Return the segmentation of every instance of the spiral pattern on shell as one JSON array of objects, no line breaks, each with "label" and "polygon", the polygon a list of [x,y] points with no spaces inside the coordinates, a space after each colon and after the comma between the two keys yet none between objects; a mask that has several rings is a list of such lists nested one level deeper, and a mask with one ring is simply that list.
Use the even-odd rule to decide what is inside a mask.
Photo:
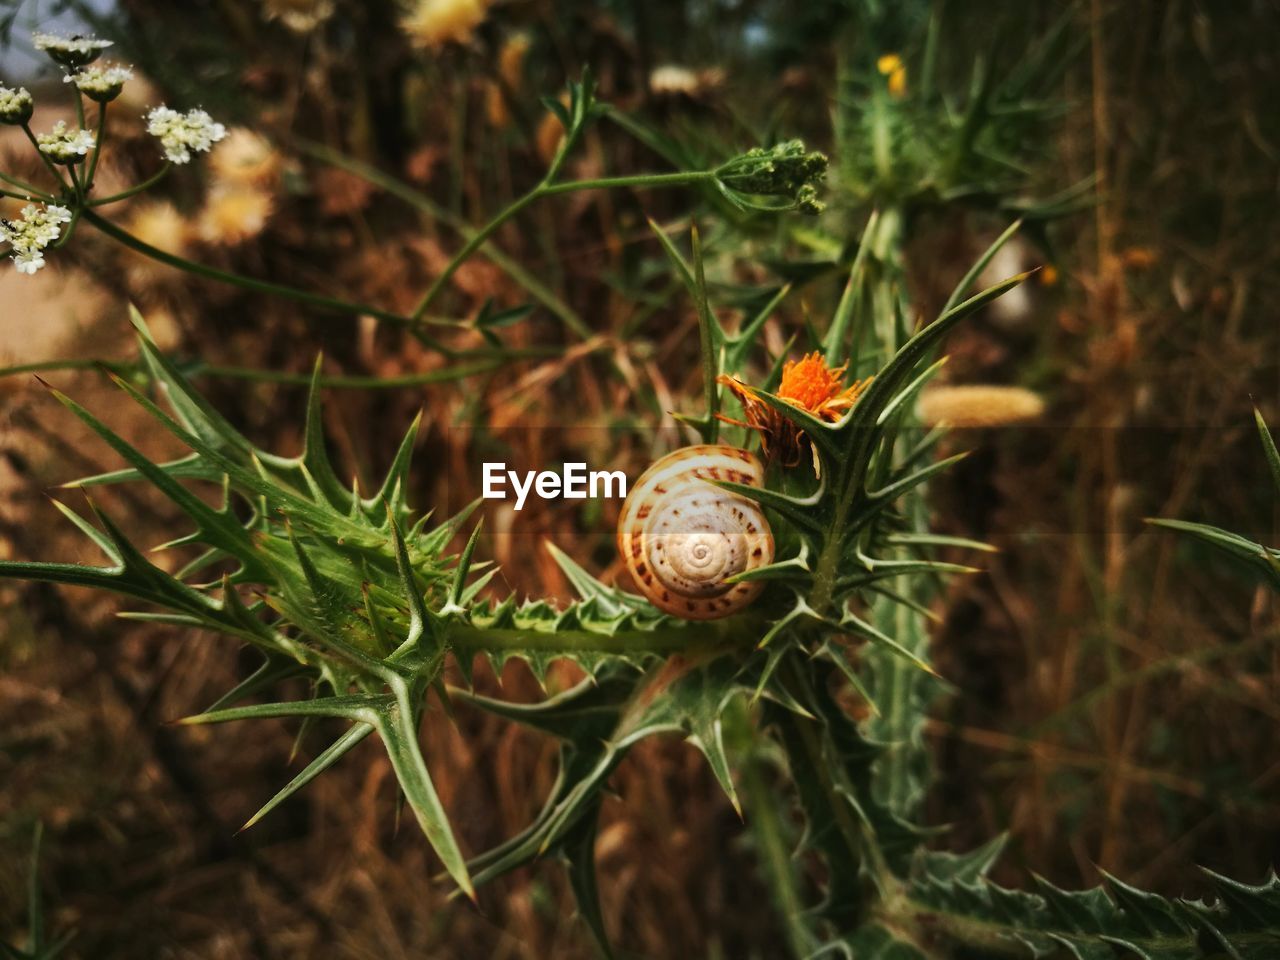
[{"label": "spiral pattern on shell", "polygon": [[764,471],[758,459],[747,451],[721,445],[699,445],[679,449],[656,461],[634,484],[624,504],[618,523],[618,548],[627,567],[643,594],[660,610],[685,619],[706,620],[729,616],[751,603],[764,587],[760,582],[728,583],[727,578],[772,563],[775,541],[760,504],[707,481],[720,480],[761,487]]}]

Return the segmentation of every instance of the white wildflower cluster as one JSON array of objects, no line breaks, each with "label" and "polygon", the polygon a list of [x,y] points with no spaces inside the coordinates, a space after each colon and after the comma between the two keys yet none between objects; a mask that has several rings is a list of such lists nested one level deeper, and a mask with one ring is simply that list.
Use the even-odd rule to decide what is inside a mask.
[{"label": "white wildflower cluster", "polygon": [[53,204],[41,206],[29,204],[22,209],[20,221],[0,220],[0,239],[8,243],[15,267],[20,273],[32,275],[45,265],[43,250],[57,239],[61,232],[61,225],[71,221],[71,213],[67,208]]},{"label": "white wildflower cluster", "polygon": [[190,161],[192,151],[206,152],[226,135],[226,129],[223,124],[214,122],[208,113],[201,109],[192,109],[185,114],[162,105],[152,109],[147,116],[147,132],[159,139],[167,159],[174,164],[184,164]]},{"label": "white wildflower cluster", "polygon": [[33,98],[27,89],[22,87],[14,89],[0,85],[0,123],[16,125],[26,123],[30,118],[33,111]]},{"label": "white wildflower cluster", "polygon": [[57,63],[69,67],[79,67],[91,63],[99,57],[104,49],[113,45],[112,41],[77,35],[68,37],[47,33],[36,32],[33,36],[33,43],[36,49],[44,52]]},{"label": "white wildflower cluster", "polygon": [[95,102],[102,103],[110,102],[120,95],[124,85],[133,75],[132,69],[114,63],[88,66],[66,75],[63,82],[74,83],[80,92]]},{"label": "white wildflower cluster", "polygon": [[65,164],[72,164],[80,162],[94,145],[95,140],[92,132],[81,128],[70,129],[65,121],[59,120],[50,132],[36,136],[39,151],[56,163]]}]

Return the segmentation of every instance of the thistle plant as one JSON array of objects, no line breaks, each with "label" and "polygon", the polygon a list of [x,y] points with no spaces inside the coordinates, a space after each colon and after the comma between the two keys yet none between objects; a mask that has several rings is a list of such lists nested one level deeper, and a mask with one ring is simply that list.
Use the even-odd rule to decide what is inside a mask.
[{"label": "thistle plant", "polygon": [[[795,471],[776,466],[767,489],[722,484],[759,502],[775,519],[781,547],[777,561],[751,573],[767,586],[757,603],[730,618],[696,623],[661,614],[641,597],[601,583],[562,553],[552,550],[580,597],[569,606],[485,596],[495,570],[476,559],[477,527],[456,555],[447,546],[467,525],[469,511],[435,524],[405,500],[414,422],[376,493],[341,483],[324,449],[317,387],[312,389],[302,454],[288,459],[255,447],[207,402],[150,340],[143,318],[135,316],[140,351],[169,409],[117,377],[126,395],[191,452],[172,463],[154,463],[68,396],[54,395],[125,460],[128,468],[72,484],[148,482],[186,515],[192,528],[165,547],[183,555],[173,574],[152,562],[115,522],[92,506],[92,520],[59,503],[58,508],[109,558],[107,567],[22,561],[0,564],[0,574],[109,590],[148,607],[124,616],[209,630],[260,650],[261,668],[185,723],[206,724],[260,718],[336,718],[348,728],[248,820],[254,823],[372,734],[382,741],[410,809],[459,890],[474,897],[476,885],[554,852],[566,859],[580,911],[607,952],[592,855],[601,797],[610,774],[637,742],[655,735],[681,734],[702,751],[727,795],[749,821],[757,814],[739,799],[734,756],[725,748],[725,716],[744,707],[759,734],[780,744],[807,828],[800,844],[825,862],[824,878],[796,874],[787,880],[808,910],[784,918],[797,950],[857,956],[1044,956],[1058,949],[1080,958],[1110,957],[1117,948],[1148,958],[1267,957],[1280,941],[1280,881],[1253,888],[1213,876],[1219,899],[1209,904],[1162,900],[1112,880],[1109,891],[1022,893],[995,888],[984,877],[1002,845],[998,840],[965,856],[929,853],[927,829],[878,789],[887,747],[846,711],[840,687],[866,698],[881,717],[916,710],[866,674],[848,641],[857,636],[928,683],[938,682],[925,657],[864,617],[870,599],[905,578],[958,571],[931,554],[955,541],[915,533],[897,508],[903,496],[948,465],[927,460],[933,437],[901,458],[896,438],[910,401],[936,365],[931,356],[953,326],[1025,278],[1019,276],[955,303],[904,343],[845,412],[832,422],[793,399],[757,387],[751,394],[812,446],[813,462]],[[467,858],[437,795],[417,734],[429,703],[472,705],[562,740],[559,778],[542,811],[524,831],[495,848]],[[576,663],[586,677],[578,686],[536,704],[511,704],[448,685],[444,667],[452,660],[469,683],[476,658],[524,660],[539,677],[558,658]],[[716,378],[742,345],[706,313],[704,335]],[[311,695],[296,701],[252,702],[286,678],[302,678]],[[705,296],[698,256],[686,268],[694,294]],[[189,487],[214,483],[222,495],[212,506]],[[708,409],[702,428],[714,436],[719,422]]]},{"label": "thistle plant", "polygon": [[[312,379],[300,455],[288,458],[256,446],[200,394],[183,368],[155,346],[143,317],[133,314],[143,376],[113,379],[128,399],[188,450],[176,461],[156,463],[70,396],[52,394],[124,461],[126,468],[69,483],[88,494],[101,485],[143,482],[173,503],[189,527],[163,547],[173,562],[158,563],[90,499],[87,515],[55,500],[56,507],[106,558],[105,566],[29,561],[0,562],[0,576],[98,589],[142,606],[125,617],[217,634],[260,653],[256,671],[184,720],[190,726],[283,717],[304,726],[321,717],[346,727],[246,822],[256,823],[368,739],[380,741],[408,807],[458,893],[476,899],[480,885],[528,863],[563,859],[582,918],[606,955],[612,954],[599,901],[594,852],[603,799],[611,775],[638,743],[655,736],[682,736],[702,753],[719,785],[752,832],[792,955],[906,960],[976,957],[1179,960],[1266,960],[1280,953],[1280,879],[1253,886],[1208,873],[1213,897],[1203,902],[1158,897],[1107,876],[1106,887],[1071,893],[1037,878],[1034,892],[1002,889],[987,877],[1005,845],[1002,836],[962,855],[930,849],[941,829],[922,822],[919,806],[931,776],[920,733],[931,702],[947,685],[931,662],[927,618],[936,579],[974,569],[939,559],[941,550],[983,550],[982,544],[930,532],[921,490],[957,458],[933,459],[941,431],[916,437],[914,406],[952,329],[1028,277],[1025,273],[974,294],[975,278],[1020,225],[1012,225],[966,274],[931,323],[918,324],[905,294],[904,238],[918,202],[1014,192],[970,151],[982,140],[960,130],[954,180],[945,188],[910,162],[861,196],[877,201],[842,268],[843,291],[825,323],[813,326],[801,360],[781,356],[764,377],[751,371],[763,328],[790,290],[771,291],[745,323],[731,331],[713,311],[700,232],[692,229],[688,254],[661,228],[655,234],[697,313],[702,392],[697,408],[679,418],[705,442],[759,443],[768,462],[763,488],[718,480],[720,487],[762,505],[778,540],[775,561],[741,576],[765,585],[757,600],[728,618],[694,622],[663,613],[642,596],[603,582],[559,549],[549,549],[578,596],[566,605],[499,594],[495,568],[480,559],[472,507],[442,519],[409,503],[411,461],[419,420],[410,424],[376,491],[343,482],[328,455],[322,428],[320,363]],[[565,159],[602,109],[589,77],[572,87],[568,103],[549,102],[565,133],[549,168],[532,189],[474,230],[407,317],[382,316],[411,327],[429,317],[457,268],[532,202],[577,190],[695,186],[739,213],[815,212],[825,158],[792,141],[676,173],[561,180]],[[418,731],[427,710],[481,710],[557,740],[559,774],[540,811],[523,830],[489,850],[466,852],[438,795]],[[582,673],[576,686],[528,705],[480,695],[471,682],[478,659],[498,670],[517,659],[542,680],[553,662],[566,660]],[[153,123],[172,164],[215,137],[212,118],[164,112]],[[77,217],[129,243],[94,212],[91,172],[56,197]],[[910,97],[912,69],[901,62],[876,69],[887,101]],[[427,211],[431,202],[374,170],[339,159]],[[43,236],[66,220],[36,209],[26,230]],[[765,757],[776,757],[782,791],[762,781]],[[336,310],[335,301],[295,293],[295,299]],[[16,117],[26,108],[16,90],[8,100]],[[303,692],[296,700],[274,700],[281,689]]]}]

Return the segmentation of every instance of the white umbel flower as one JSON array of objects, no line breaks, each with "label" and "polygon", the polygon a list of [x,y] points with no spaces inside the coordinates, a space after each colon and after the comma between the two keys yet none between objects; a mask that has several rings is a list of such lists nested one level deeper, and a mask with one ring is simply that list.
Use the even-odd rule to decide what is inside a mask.
[{"label": "white umbel flower", "polygon": [[0,123],[17,125],[27,122],[33,114],[33,99],[27,88],[21,87],[16,89],[0,86]]},{"label": "white umbel flower", "polygon": [[40,152],[56,163],[71,164],[81,162],[95,142],[93,132],[80,128],[72,129],[67,126],[66,122],[59,120],[49,133],[37,135],[37,141]]},{"label": "white umbel flower", "polygon": [[89,66],[66,75],[63,82],[74,83],[80,92],[97,103],[107,103],[119,96],[123,89],[125,82],[133,77],[132,69],[115,64],[109,65],[104,64]]},{"label": "white umbel flower", "polygon": [[113,45],[112,41],[91,37],[79,36],[65,37],[55,34],[38,32],[33,35],[33,43],[36,49],[44,52],[61,65],[74,68],[91,63],[99,57],[104,49]]},{"label": "white umbel flower", "polygon": [[208,113],[201,109],[192,109],[185,114],[162,105],[151,110],[147,116],[147,132],[159,139],[167,159],[174,164],[184,164],[190,161],[192,152],[206,152],[227,134],[224,124],[214,122]]},{"label": "white umbel flower", "polygon": [[16,221],[0,220],[0,240],[8,243],[15,267],[22,274],[33,275],[45,265],[43,250],[60,236],[62,225],[71,221],[71,213],[67,208],[53,204],[42,206],[29,204],[21,211],[21,219]]},{"label": "white umbel flower", "polygon": [[12,259],[16,269],[20,274],[33,275],[46,265],[42,249],[15,253]]}]

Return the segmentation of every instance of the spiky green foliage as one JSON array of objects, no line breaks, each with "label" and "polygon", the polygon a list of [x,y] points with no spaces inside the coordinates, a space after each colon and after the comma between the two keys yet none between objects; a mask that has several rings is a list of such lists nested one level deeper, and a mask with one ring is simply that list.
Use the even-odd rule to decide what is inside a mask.
[{"label": "spiky green foliage", "polygon": [[[492,573],[472,562],[475,534],[460,557],[445,552],[466,514],[431,528],[428,515],[416,519],[406,501],[407,474],[418,421],[411,425],[379,490],[371,497],[340,481],[324,450],[318,392],[312,389],[302,454],[285,458],[257,448],[211,407],[152,342],[138,316],[139,345],[153,382],[165,393],[172,415],[127,381],[116,381],[130,397],[192,452],[173,463],[156,464],[74,401],[54,390],[54,395],[130,464],[126,470],[77,481],[79,488],[143,479],[171,500],[192,522],[194,529],[163,547],[175,560],[173,573],[150,560],[112,520],[89,502],[99,527],[59,502],[57,506],[110,559],[107,567],[17,561],[0,566],[2,575],[104,589],[161,608],[127,616],[213,630],[254,646],[264,654],[262,668],[187,723],[210,723],[266,717],[337,718],[352,726],[254,815],[253,823],[375,731],[386,748],[405,796],[429,840],[460,887],[471,893],[470,877],[423,758],[417,732],[430,688],[443,693],[441,674],[450,651],[468,671],[474,654],[524,657],[540,672],[551,657],[567,655],[592,674],[615,663],[636,663],[674,648],[673,640],[655,640],[662,617],[602,592],[565,611],[545,604],[478,606],[474,599]],[[291,677],[305,678],[313,696],[303,701],[245,704],[246,700]],[[189,485],[204,480],[217,492],[212,506]],[[721,643],[726,628],[718,625],[697,635]]]},{"label": "spiky green foliage", "polygon": [[[1149,523],[1186,533],[1201,542],[1243,561],[1261,574],[1274,589],[1280,590],[1280,549],[1260,544],[1238,534],[1216,527],[1198,523],[1172,519],[1148,519]],[[1280,496],[1280,454],[1268,427],[1260,412],[1255,409],[1255,422],[1273,483]]]},{"label": "spiky green foliage", "polygon": [[1166,899],[1137,889],[1109,876],[1106,887],[1074,892],[1063,891],[1040,879],[1036,894],[1005,890],[978,876],[972,879],[923,876],[904,889],[901,909],[923,927],[934,926],[970,944],[980,944],[991,956],[1038,957],[1060,955],[1078,960],[1111,960],[1126,956],[1149,960],[1209,960],[1215,958],[1266,960],[1280,953],[1280,882],[1273,873],[1261,886],[1251,886],[1208,873],[1215,895],[1212,902]]},{"label": "spiky green foliage", "polygon": [[[966,54],[963,64],[971,72],[964,89],[949,90],[947,68],[955,65],[943,63],[947,11],[937,4],[923,16],[908,5],[865,3],[847,26],[841,52],[837,132],[843,186],[856,200],[908,211],[964,203],[1036,220],[1053,218],[1078,207],[1093,186],[1090,179],[1050,197],[1028,200],[1022,192],[1049,123],[1064,109],[1051,95],[1079,44],[1080,33],[1071,29],[1076,14],[1069,4],[1053,26],[1011,58],[1000,46],[1012,39],[993,31],[991,56]],[[883,54],[894,58],[893,65],[880,62]]]},{"label": "spiky green foliage", "polygon": [[[760,501],[771,514],[781,550],[777,562],[751,574],[768,582],[759,602],[733,617],[699,624],[672,619],[638,596],[600,582],[552,546],[553,555],[581,598],[564,609],[543,601],[480,598],[494,572],[475,560],[476,530],[458,555],[448,550],[467,513],[433,527],[406,502],[415,423],[374,496],[340,481],[323,445],[318,389],[311,392],[302,454],[284,458],[258,448],[208,405],[135,320],[150,384],[165,395],[169,413],[135,384],[117,381],[130,398],[191,451],[175,462],[155,463],[68,397],[55,395],[125,460],[128,468],[74,483],[74,487],[146,481],[184,513],[193,529],[163,547],[175,562],[164,568],[144,555],[110,518],[93,508],[96,525],[59,503],[59,509],[110,558],[106,567],[28,562],[0,563],[0,575],[105,589],[149,605],[129,616],[211,630],[254,646],[264,655],[261,668],[186,723],[201,724],[256,718],[337,719],[349,726],[250,819],[253,824],[371,735],[382,741],[410,809],[460,892],[543,857],[564,860],[583,919],[608,954],[593,864],[601,797],[612,773],[636,744],[651,736],[679,735],[701,751],[733,806],[749,821],[772,825],[767,845],[794,950],[889,958],[952,956],[954,947],[985,955],[1102,957],[1114,944],[1151,960],[1214,956],[1261,958],[1277,942],[1276,881],[1255,889],[1214,878],[1220,901],[1206,906],[1159,900],[1112,882],[1111,893],[1008,892],[985,880],[998,842],[962,858],[925,852],[932,831],[913,819],[927,773],[915,738],[928,694],[939,684],[928,659],[920,578],[966,569],[930,559],[933,548],[975,545],[926,533],[911,493],[950,461],[929,462],[931,443],[903,444],[900,432],[912,397],[935,368],[934,352],[949,329],[1023,278],[1016,277],[967,299],[960,288],[939,317],[904,340],[848,414],[831,424],[767,391],[758,395],[811,441],[817,466],[771,473],[766,489],[726,486]],[[561,742],[559,776],[540,813],[518,835],[472,858],[464,855],[433,785],[418,733],[432,690],[440,700],[481,709],[555,737]],[[696,236],[691,265],[663,238],[699,307],[708,388],[706,413],[690,421],[714,438],[720,399],[715,378],[741,364],[750,333],[728,334],[710,310]],[[538,703],[514,704],[476,694],[470,687],[472,664],[483,657],[497,670],[515,656],[542,678],[553,659],[571,659],[587,676],[578,686]],[[792,787],[781,809],[771,791],[741,792],[737,759],[724,734],[727,716],[746,718],[777,745]],[[804,831],[793,843],[822,860],[821,880],[783,862],[792,799],[803,813]],[[263,703],[283,679],[303,679],[304,699]],[[443,669],[451,657],[461,670],[464,688],[446,686]],[[864,722],[848,706],[867,699]]]}]

